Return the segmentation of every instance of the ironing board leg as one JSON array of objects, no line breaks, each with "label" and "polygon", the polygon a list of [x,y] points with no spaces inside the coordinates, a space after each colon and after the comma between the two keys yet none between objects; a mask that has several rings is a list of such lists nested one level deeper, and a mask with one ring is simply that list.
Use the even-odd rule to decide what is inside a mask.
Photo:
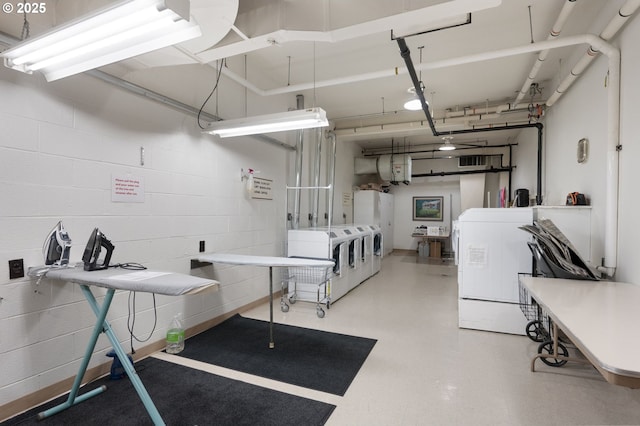
[{"label": "ironing board leg", "polygon": [[275,346],[273,335],[273,268],[271,265],[269,268],[269,293],[270,315],[270,320],[269,331],[270,337],[269,348],[274,348]]},{"label": "ironing board leg", "polygon": [[86,349],[84,357],[68,398],[66,402],[43,412],[38,415],[39,420],[48,417],[66,409],[106,390],[105,386],[90,391],[80,396],[77,396],[78,391],[92,355],[100,333],[103,331],[110,341],[115,352],[155,425],[165,425],[165,424],[129,360],[125,352],[106,319],[107,314],[115,292],[114,288],[108,290],[101,308],[99,306],[93,294],[87,285],[80,285],[85,297],[95,314],[97,319],[94,330]]}]

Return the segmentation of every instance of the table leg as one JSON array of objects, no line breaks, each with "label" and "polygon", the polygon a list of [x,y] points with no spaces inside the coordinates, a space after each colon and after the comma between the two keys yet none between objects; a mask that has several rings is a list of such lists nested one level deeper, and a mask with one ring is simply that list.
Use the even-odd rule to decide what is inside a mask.
[{"label": "table leg", "polygon": [[269,282],[269,296],[270,314],[269,335],[270,339],[269,344],[269,348],[274,348],[275,346],[273,336],[273,268],[271,265],[269,268],[270,281]]},{"label": "table leg", "polygon": [[133,367],[129,361],[125,351],[120,344],[108,321],[106,321],[106,317],[115,292],[114,288],[108,290],[101,308],[97,302],[89,287],[85,285],[80,285],[82,290],[97,319],[92,336],[87,346],[84,357],[73,385],[68,398],[66,402],[43,412],[39,413],[38,418],[43,419],[66,409],[106,390],[105,386],[93,390],[79,396],[77,394],[99,336],[101,332],[105,333],[112,345],[122,365],[126,372],[152,420],[155,425],[165,425],[158,411]]}]

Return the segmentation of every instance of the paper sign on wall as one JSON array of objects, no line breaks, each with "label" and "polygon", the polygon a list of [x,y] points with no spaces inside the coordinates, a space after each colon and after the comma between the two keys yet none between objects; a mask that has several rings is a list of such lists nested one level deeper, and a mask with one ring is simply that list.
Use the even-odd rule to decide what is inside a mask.
[{"label": "paper sign on wall", "polygon": [[342,205],[345,206],[350,206],[352,205],[353,193],[349,192],[344,192],[342,198]]},{"label": "paper sign on wall", "polygon": [[145,196],[144,181],[142,177],[130,175],[112,175],[112,191],[111,202],[143,203],[145,200]]},{"label": "paper sign on wall", "polygon": [[251,197],[255,199],[262,199],[271,200],[273,199],[272,192],[272,181],[273,180],[255,177],[253,179],[253,189]]}]

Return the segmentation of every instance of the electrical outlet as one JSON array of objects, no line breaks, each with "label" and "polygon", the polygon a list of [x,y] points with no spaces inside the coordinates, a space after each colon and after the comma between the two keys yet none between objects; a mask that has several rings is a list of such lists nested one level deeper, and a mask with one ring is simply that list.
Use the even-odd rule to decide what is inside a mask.
[{"label": "electrical outlet", "polygon": [[205,242],[206,241],[202,240],[200,241],[199,242],[199,252],[201,253],[205,252]]},{"label": "electrical outlet", "polygon": [[10,279],[12,279],[21,278],[25,276],[24,271],[24,266],[23,259],[17,259],[13,260],[9,260],[9,265]]}]

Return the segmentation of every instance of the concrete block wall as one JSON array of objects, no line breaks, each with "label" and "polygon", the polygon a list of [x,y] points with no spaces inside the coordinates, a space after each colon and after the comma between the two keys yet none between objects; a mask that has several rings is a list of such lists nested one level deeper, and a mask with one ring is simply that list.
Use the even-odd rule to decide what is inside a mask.
[{"label": "concrete block wall", "polygon": [[[0,377],[0,406],[75,375],[96,319],[78,286],[68,283],[24,278],[9,280],[8,259],[24,259],[25,268],[43,264],[42,245],[49,231],[61,219],[72,239],[71,262],[79,262],[92,229],[97,226],[116,245],[111,263],[139,262],[151,269],[201,275],[221,281],[219,292],[185,297],[155,296],[142,292],[135,296],[135,335],[153,342],[163,340],[172,315],[182,312],[188,328],[267,296],[268,271],[263,268],[212,266],[190,271],[190,260],[198,253],[199,241],[205,241],[207,252],[233,252],[268,255],[284,255],[286,177],[290,161],[288,151],[250,138],[221,141],[200,133],[194,118],[86,76],[77,76],[48,84],[39,75],[27,76],[0,67],[0,291],[0,358],[3,362]],[[111,189],[113,176],[137,176],[144,180],[144,203],[111,202]],[[251,200],[240,178],[240,168],[261,170],[260,177],[273,180],[273,200]],[[127,329],[129,292],[117,292],[108,318],[126,350],[130,349]],[[111,348],[107,339],[102,335],[89,367],[111,361],[103,355]],[[144,165],[141,165],[141,148],[144,148]],[[273,107],[287,108],[276,100]],[[99,297],[105,290],[94,289]]]}]

